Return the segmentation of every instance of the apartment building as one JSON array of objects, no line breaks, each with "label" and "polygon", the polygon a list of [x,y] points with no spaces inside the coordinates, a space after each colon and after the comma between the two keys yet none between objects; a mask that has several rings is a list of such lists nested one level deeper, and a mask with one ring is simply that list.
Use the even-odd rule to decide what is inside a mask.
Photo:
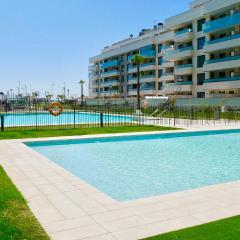
[{"label": "apartment building", "polygon": [[198,0],[191,3],[189,10],[176,16],[166,19],[165,23],[160,23],[152,29],[143,29],[136,38],[133,36],[104,48],[99,55],[90,58],[89,75],[89,95],[94,98],[120,97],[124,98],[131,97],[135,97],[137,93],[137,69],[135,65],[131,63],[131,59],[135,54],[139,54],[147,58],[146,62],[140,66],[140,92],[142,96],[166,96],[207,98],[218,97],[231,97],[240,96],[240,4],[239,0]]}]

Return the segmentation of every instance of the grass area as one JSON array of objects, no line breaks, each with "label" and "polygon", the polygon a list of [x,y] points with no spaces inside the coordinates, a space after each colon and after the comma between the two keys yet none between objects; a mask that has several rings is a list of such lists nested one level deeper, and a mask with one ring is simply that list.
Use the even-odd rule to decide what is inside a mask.
[{"label": "grass area", "polygon": [[20,193],[16,188],[11,181],[7,176],[1,166],[0,169],[0,239],[3,240],[49,240],[49,238],[35,218],[29,209],[24,199]]},{"label": "grass area", "polygon": [[145,239],[146,240],[239,240],[240,238],[240,216],[236,216],[236,217],[229,218],[222,220],[194,227],[181,230],[149,238]]},{"label": "grass area", "polygon": [[97,127],[90,128],[68,129],[64,129],[32,130],[23,130],[0,132],[0,140],[9,139],[33,138],[46,137],[68,136],[86,135],[95,134],[117,133],[137,132],[152,131],[176,130],[178,129],[176,128],[167,127],[155,126],[117,126],[115,127],[107,127],[99,128],[101,127],[95,128]]}]

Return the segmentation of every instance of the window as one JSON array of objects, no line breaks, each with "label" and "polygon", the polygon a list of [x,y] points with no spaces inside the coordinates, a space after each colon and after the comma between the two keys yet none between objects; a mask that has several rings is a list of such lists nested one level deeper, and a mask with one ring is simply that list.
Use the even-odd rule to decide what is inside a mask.
[{"label": "window", "polygon": [[159,44],[158,47],[158,53],[161,53],[162,48],[162,44]]},{"label": "window", "polygon": [[158,60],[158,65],[162,65],[163,61],[163,57],[159,57]]},{"label": "window", "polygon": [[158,84],[158,90],[161,90],[163,86],[163,84],[164,83],[160,82]]},{"label": "window", "polygon": [[200,55],[202,56],[198,56],[197,59],[197,67],[199,68],[203,67],[205,60],[205,55]]},{"label": "window", "polygon": [[198,19],[197,28],[198,33],[199,32],[203,30],[203,24],[207,21],[204,19],[200,19],[199,21]]},{"label": "window", "polygon": [[205,78],[205,73],[201,73],[197,75],[197,85],[203,85]]},{"label": "window", "polygon": [[198,50],[203,49],[205,42],[205,37],[200,37],[202,38],[198,38]]},{"label": "window", "polygon": [[163,70],[161,68],[158,72],[158,77],[160,78],[162,76]]}]

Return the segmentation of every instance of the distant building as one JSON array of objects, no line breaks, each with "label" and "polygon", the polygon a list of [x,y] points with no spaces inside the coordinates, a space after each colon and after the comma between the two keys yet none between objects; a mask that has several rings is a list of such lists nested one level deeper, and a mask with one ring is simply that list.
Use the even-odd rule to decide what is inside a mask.
[{"label": "distant building", "polygon": [[206,98],[213,97],[223,97],[240,96],[240,4],[239,0],[198,0],[190,3],[190,10],[170,18],[166,20],[164,24],[160,23],[152,29],[143,29],[137,37],[130,36],[129,38],[106,47],[102,50],[100,55],[90,58],[89,75],[89,93],[92,98],[113,96],[120,97],[132,97],[136,96],[137,79],[136,67],[131,64],[131,59],[133,55],[140,54],[148,58],[148,62],[141,66],[141,96],[174,96]]}]

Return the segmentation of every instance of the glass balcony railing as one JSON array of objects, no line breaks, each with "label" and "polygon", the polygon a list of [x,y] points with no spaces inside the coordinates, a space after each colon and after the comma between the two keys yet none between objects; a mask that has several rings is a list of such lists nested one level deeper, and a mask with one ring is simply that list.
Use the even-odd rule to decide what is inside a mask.
[{"label": "glass balcony railing", "polygon": [[192,64],[181,64],[183,65],[178,65],[174,67],[177,69],[183,68],[192,67]]},{"label": "glass balcony railing", "polygon": [[113,80],[109,81],[101,82],[101,85],[107,85],[116,83],[120,83],[120,80]]},{"label": "glass balcony railing", "polygon": [[[140,79],[152,78],[156,76],[154,75],[148,75],[144,76],[141,76]],[[137,77],[129,77],[128,81],[129,80],[132,81],[137,80]]]},{"label": "glass balcony railing", "polygon": [[229,77],[221,78],[207,79],[204,80],[204,83],[211,83],[218,82],[233,81],[240,81],[240,76],[236,76],[234,77]]},{"label": "glass balcony railing", "polygon": [[111,74],[119,74],[119,71],[117,70],[113,70],[111,71],[103,72],[102,71],[101,76],[103,76]]},{"label": "glass balcony railing", "polygon": [[190,28],[186,28],[188,29],[185,29],[175,32],[175,36],[177,36],[188,32],[192,32],[193,30]]},{"label": "glass balcony railing", "polygon": [[113,89],[112,90],[108,90],[102,91],[100,92],[104,94],[105,92],[105,94],[118,93],[120,91]]},{"label": "glass balcony railing", "polygon": [[237,56],[232,56],[223,58],[215,59],[206,60],[205,63],[206,64],[219,63],[220,62],[231,61],[240,59],[240,55],[235,55]]},{"label": "glass balcony railing", "polygon": [[[155,90],[155,86],[142,86],[144,87],[140,87],[140,91],[144,91]],[[128,92],[129,91],[137,91],[137,88],[129,88]]]},{"label": "glass balcony railing", "polygon": [[168,73],[164,73],[160,76],[171,76],[175,74],[171,72],[166,72]]},{"label": "glass balcony railing", "polygon": [[187,46],[189,47],[180,48],[174,51],[176,52],[180,52],[189,50],[193,50],[193,46]]},{"label": "glass balcony railing", "polygon": [[142,52],[140,50],[140,55],[148,58],[153,57],[157,56],[156,55],[156,51],[154,50],[150,50]]},{"label": "glass balcony railing", "polygon": [[232,15],[228,16],[222,18],[207,22],[203,25],[203,31],[204,33],[208,33],[220,30],[226,28],[232,27],[240,24],[240,12],[237,12]]},{"label": "glass balcony railing", "polygon": [[240,34],[234,34],[236,35],[229,36],[222,38],[213,40],[206,42],[206,45],[214,44],[217,43],[230,40],[240,38]]},{"label": "glass balcony railing", "polygon": [[174,49],[174,45],[163,45],[162,48],[162,50],[169,50]]},{"label": "glass balcony railing", "polygon": [[117,60],[111,60],[113,61],[109,61],[101,64],[100,66],[101,68],[105,68],[117,66],[119,65],[119,61]]},{"label": "glass balcony railing", "polygon": [[194,83],[191,81],[184,81],[180,82],[176,82],[175,85],[191,85]]},{"label": "glass balcony railing", "polygon": [[[143,67],[149,66],[153,66],[156,64],[154,63],[144,63],[146,64],[142,64],[141,63],[140,68]],[[137,68],[137,66],[130,66],[129,69],[133,69]]]}]

